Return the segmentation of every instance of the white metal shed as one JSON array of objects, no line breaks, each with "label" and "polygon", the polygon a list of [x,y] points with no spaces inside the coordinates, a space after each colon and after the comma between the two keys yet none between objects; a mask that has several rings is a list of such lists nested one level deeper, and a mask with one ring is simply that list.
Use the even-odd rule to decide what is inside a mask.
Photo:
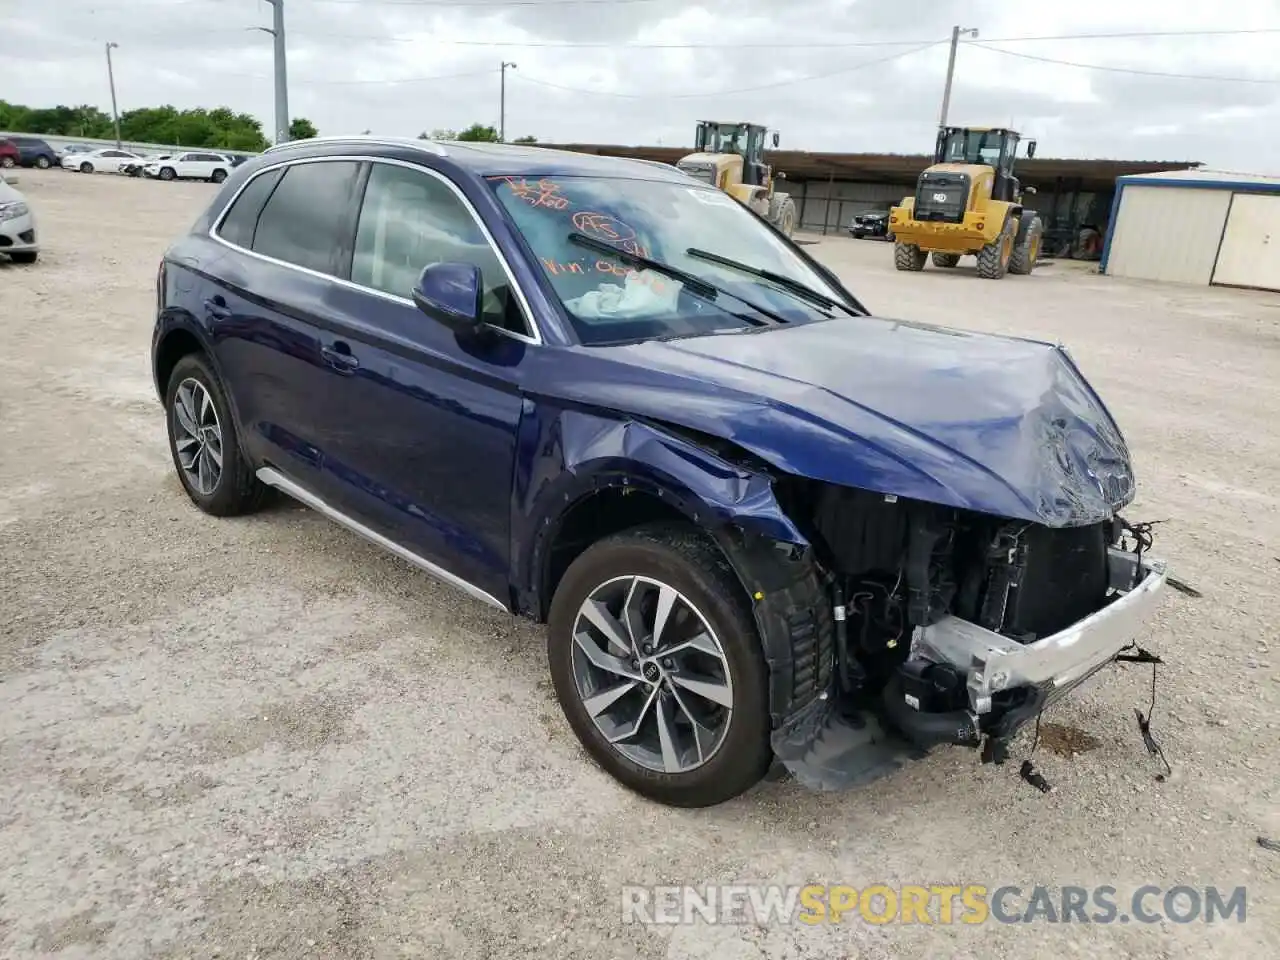
[{"label": "white metal shed", "polygon": [[1280,177],[1199,169],[1119,176],[1099,270],[1108,275],[1205,285],[1216,284],[1280,290]]}]

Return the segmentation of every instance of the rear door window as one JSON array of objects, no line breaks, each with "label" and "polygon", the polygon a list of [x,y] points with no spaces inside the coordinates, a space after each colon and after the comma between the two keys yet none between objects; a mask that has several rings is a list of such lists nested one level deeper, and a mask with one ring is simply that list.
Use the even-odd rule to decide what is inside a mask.
[{"label": "rear door window", "polygon": [[258,222],[264,206],[281,177],[282,170],[275,169],[256,176],[248,183],[235,200],[223,220],[218,230],[218,235],[227,241],[245,249],[252,249]]},{"label": "rear door window", "polygon": [[282,178],[268,199],[259,218],[252,245],[255,252],[308,269],[336,276],[340,275],[343,252],[350,248],[355,188],[359,166],[358,161],[326,161],[300,163],[287,167]]}]

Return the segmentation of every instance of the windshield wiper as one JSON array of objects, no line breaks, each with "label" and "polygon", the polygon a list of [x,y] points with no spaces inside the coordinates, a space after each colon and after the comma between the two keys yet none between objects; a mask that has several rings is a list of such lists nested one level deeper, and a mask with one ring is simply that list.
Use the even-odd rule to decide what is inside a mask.
[{"label": "windshield wiper", "polygon": [[860,317],[864,315],[843,302],[829,297],[790,277],[744,263],[707,251],[691,247],[686,250],[687,255],[767,280],[783,288],[799,298],[826,309],[838,308],[851,315]]},{"label": "windshield wiper", "polygon": [[[726,288],[721,287],[675,266],[624,250],[606,242],[573,231],[567,237],[568,242],[612,256],[626,263],[658,272],[681,282],[690,293],[712,303],[716,302],[718,295],[723,294],[735,299],[776,323],[785,325],[789,322],[786,318],[741,296]],[[762,321],[749,315],[726,310],[730,314],[755,325],[762,325]]]}]

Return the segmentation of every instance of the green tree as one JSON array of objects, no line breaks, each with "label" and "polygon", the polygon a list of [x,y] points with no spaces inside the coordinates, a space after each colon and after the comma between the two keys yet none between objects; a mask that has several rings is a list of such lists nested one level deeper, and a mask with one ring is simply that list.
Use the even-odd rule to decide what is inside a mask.
[{"label": "green tree", "polygon": [[495,126],[474,123],[469,127],[457,133],[456,137],[457,141],[478,142],[496,142],[499,138]]},{"label": "green tree", "polygon": [[536,137],[531,135],[526,135],[515,139],[512,143],[523,144],[536,144],[538,141]]},{"label": "green tree", "polygon": [[[261,122],[249,114],[235,112],[229,107],[178,109],[170,104],[127,111],[119,117],[122,139],[190,147],[203,147],[255,151],[265,149],[268,144],[263,134]],[[90,105],[36,108],[0,101],[0,128],[17,132],[103,139],[114,138],[112,119],[98,108]]]},{"label": "green tree", "polygon": [[297,117],[292,120],[289,127],[289,136],[291,140],[301,140],[313,138],[318,136],[318,131],[312,122],[305,118],[301,117]]}]

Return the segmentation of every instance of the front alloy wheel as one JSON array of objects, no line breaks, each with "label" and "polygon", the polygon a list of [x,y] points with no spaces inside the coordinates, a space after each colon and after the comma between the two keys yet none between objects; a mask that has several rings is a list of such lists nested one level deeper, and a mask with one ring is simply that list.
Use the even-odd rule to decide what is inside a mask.
[{"label": "front alloy wheel", "polygon": [[596,588],[581,605],[573,628],[573,670],[577,693],[599,732],[618,752],[643,768],[669,774],[688,772],[709,761],[722,744],[733,711],[733,689],[726,659],[712,628],[687,597],[669,585],[647,577],[634,576],[614,578]]},{"label": "front alloy wheel", "polygon": [[622,784],[648,798],[671,805],[690,807],[710,806],[738,795],[762,779],[771,761],[768,669],[746,591],[714,541],[692,525],[652,524],[617,533],[591,545],[571,563],[555,589],[547,622],[549,667],[557,698],[575,734],[595,761]]}]

